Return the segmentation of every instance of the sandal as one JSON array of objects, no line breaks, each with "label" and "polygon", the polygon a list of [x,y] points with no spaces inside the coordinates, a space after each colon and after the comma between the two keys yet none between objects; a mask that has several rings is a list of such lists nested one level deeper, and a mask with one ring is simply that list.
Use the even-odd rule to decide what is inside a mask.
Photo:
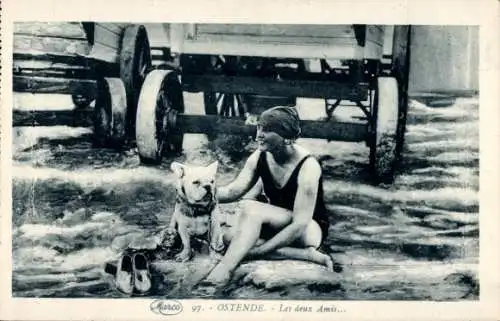
[{"label": "sandal", "polygon": [[134,280],[134,284],[135,288],[138,292],[142,294],[147,293],[151,289],[152,285],[150,272],[149,267],[149,263],[145,255],[141,253],[137,253],[132,256],[133,262]]},{"label": "sandal", "polygon": [[133,264],[132,259],[129,255],[125,255],[121,256],[117,263],[115,279],[115,283],[118,290],[123,293],[129,295],[133,293],[134,286],[133,281]]}]

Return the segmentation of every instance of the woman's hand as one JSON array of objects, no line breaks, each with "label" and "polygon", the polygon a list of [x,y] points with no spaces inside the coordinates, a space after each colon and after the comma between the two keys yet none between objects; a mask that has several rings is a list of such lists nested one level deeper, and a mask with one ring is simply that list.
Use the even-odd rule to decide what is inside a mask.
[{"label": "woman's hand", "polygon": [[265,250],[263,249],[261,245],[260,245],[253,247],[247,254],[247,256],[252,257],[252,258],[255,257],[261,256],[265,254]]},{"label": "woman's hand", "polygon": [[250,250],[247,254],[247,255],[245,256],[254,258],[256,257],[261,256],[267,253],[267,252],[263,246],[266,242],[267,241],[259,240],[257,242]]}]

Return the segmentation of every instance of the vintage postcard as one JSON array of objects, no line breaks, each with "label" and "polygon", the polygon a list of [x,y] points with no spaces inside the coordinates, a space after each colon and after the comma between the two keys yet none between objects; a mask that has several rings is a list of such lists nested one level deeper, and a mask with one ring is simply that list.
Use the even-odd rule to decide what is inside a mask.
[{"label": "vintage postcard", "polygon": [[90,320],[349,319],[496,320],[500,317],[499,210],[500,126],[499,93],[499,1],[274,1],[270,2],[216,1],[10,1],[2,3],[1,20],[1,286],[0,316],[2,320]]}]

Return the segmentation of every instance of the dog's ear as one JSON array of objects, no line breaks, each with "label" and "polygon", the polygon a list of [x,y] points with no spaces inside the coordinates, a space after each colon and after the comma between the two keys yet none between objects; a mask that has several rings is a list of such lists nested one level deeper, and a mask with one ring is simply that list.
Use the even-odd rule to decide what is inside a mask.
[{"label": "dog's ear", "polygon": [[207,167],[207,171],[209,172],[211,176],[215,176],[217,172],[218,166],[218,161],[216,161],[214,162]]},{"label": "dog's ear", "polygon": [[185,165],[182,164],[177,162],[173,162],[171,165],[171,170],[180,178],[182,178],[184,176],[185,172]]}]

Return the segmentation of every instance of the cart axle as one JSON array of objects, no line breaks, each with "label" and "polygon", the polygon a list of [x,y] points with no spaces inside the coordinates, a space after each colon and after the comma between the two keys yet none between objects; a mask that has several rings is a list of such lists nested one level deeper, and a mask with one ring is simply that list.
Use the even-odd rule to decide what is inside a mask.
[{"label": "cart axle", "polygon": [[[255,135],[256,129],[255,125],[249,125],[245,124],[245,120],[241,118],[225,118],[214,115],[196,115],[176,114],[175,111],[171,111],[174,117],[169,117],[169,122],[168,126],[171,130],[176,129],[182,133],[205,134],[223,134],[244,135],[251,136]],[[85,109],[53,111],[23,111],[17,110],[13,112],[13,126],[50,126],[93,127],[94,110],[90,108]],[[367,129],[366,122],[344,122],[333,120],[301,120],[302,134],[302,138],[313,138],[344,141],[349,142],[358,142],[365,141],[367,136]]]},{"label": "cart axle", "polygon": [[[245,119],[225,118],[214,115],[181,115],[178,119],[178,126],[183,129],[183,133],[215,134],[228,134],[253,136],[256,132],[256,125],[245,125]],[[306,138],[313,138],[353,142],[357,142],[364,141],[367,136],[367,127],[365,123],[343,122],[332,120],[327,121],[301,120],[302,133],[301,137]]]}]

